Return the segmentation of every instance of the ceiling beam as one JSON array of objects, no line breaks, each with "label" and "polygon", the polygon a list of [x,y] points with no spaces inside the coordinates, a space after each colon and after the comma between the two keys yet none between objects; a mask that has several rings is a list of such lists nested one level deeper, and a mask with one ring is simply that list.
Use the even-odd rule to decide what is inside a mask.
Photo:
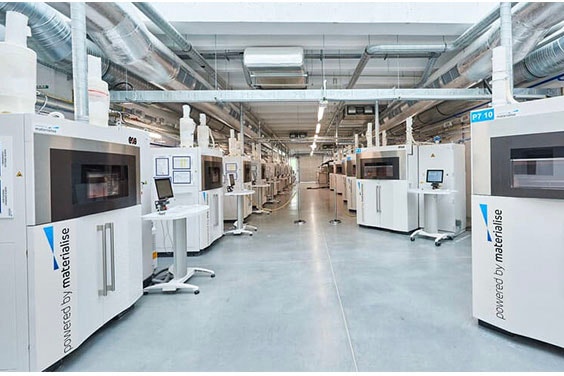
[{"label": "ceiling beam", "polygon": [[[222,102],[226,103],[271,102],[317,102],[323,99],[330,101],[346,101],[350,102],[361,101],[388,100],[421,101],[430,100],[467,100],[471,101],[480,100],[491,100],[491,94],[485,89],[434,89],[423,88],[419,89],[340,89],[318,90],[231,90],[227,91],[215,90],[152,91],[113,91],[109,94],[113,103],[133,103],[137,102],[164,103],[211,103]],[[544,98],[547,94],[547,90],[537,89],[515,89],[515,98],[527,99]]]},{"label": "ceiling beam", "polygon": [[360,101],[385,100],[490,100],[492,95],[485,89],[330,89],[328,90],[233,90],[227,91],[209,90],[159,91],[114,91],[110,93],[112,102],[129,102],[186,103],[245,102],[318,102],[322,99],[333,101]]}]

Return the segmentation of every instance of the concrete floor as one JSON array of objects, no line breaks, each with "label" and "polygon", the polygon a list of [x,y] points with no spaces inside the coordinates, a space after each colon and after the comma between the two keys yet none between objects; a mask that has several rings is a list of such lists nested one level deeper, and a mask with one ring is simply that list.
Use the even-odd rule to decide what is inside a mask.
[{"label": "concrete floor", "polygon": [[471,300],[471,248],[469,234],[464,234],[454,241],[435,248],[432,241],[420,238],[413,242],[403,235],[357,226],[354,217],[346,216],[341,208],[338,217],[344,222],[336,227],[327,222],[334,217],[333,193],[327,189],[307,190],[304,183],[301,192],[301,217],[308,222],[300,227],[292,223],[297,217],[297,195],[289,206],[271,215],[252,215],[249,222],[260,226],[255,236],[223,237],[202,255],[188,258],[189,264],[215,269],[217,278],[195,277],[190,282],[200,286],[201,293],[154,294],[143,296],[126,316],[110,323],[64,360],[58,371],[564,371],[564,350],[519,337],[510,337],[479,326],[472,317]]}]

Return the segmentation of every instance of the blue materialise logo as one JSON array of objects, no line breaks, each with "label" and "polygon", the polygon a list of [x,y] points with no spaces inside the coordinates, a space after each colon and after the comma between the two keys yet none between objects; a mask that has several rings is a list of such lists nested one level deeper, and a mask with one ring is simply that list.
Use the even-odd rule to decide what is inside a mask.
[{"label": "blue materialise logo", "polygon": [[487,238],[488,242],[492,242],[491,234],[490,234],[488,226],[488,205],[486,204],[480,204],[480,208],[481,210],[482,216],[486,225],[487,233]]},{"label": "blue materialise logo", "polygon": [[202,192],[204,201],[207,202],[207,192]]},{"label": "blue materialise logo", "polygon": [[51,251],[53,255],[53,270],[58,270],[59,266],[55,257],[54,246],[53,226],[48,226],[50,227],[46,227],[43,229],[46,237],[48,241]]}]

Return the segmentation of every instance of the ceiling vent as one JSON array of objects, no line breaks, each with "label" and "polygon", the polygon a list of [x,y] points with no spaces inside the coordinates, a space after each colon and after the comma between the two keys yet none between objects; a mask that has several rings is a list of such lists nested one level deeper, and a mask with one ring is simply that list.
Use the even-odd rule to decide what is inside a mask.
[{"label": "ceiling vent", "polygon": [[252,47],[245,49],[243,63],[247,83],[252,87],[258,89],[307,89],[308,74],[305,70],[304,59],[304,50],[300,47]]},{"label": "ceiling vent", "polygon": [[344,115],[342,120],[339,126],[345,128],[352,128],[363,127],[366,123],[370,122],[374,122],[374,105],[364,105],[358,104],[356,105],[346,105],[344,111]]}]

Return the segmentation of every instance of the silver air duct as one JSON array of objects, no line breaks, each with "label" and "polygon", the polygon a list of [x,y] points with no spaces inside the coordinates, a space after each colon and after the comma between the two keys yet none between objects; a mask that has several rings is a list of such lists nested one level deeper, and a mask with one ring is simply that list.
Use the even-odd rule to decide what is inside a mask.
[{"label": "silver air duct", "polygon": [[[67,21],[59,13],[49,6],[44,3],[32,3],[2,2],[0,5],[0,12],[13,11],[26,15],[33,35],[33,48],[37,51],[39,57],[58,66],[63,69],[72,67],[72,55],[71,28]],[[92,41],[87,41],[87,50],[88,54],[100,57],[104,57],[101,51]]]},{"label": "silver air duct", "polygon": [[534,51],[518,64],[514,68],[514,76],[515,84],[517,85],[524,82],[537,80],[537,79],[561,73],[564,68],[564,36],[547,45]]},{"label": "silver air duct", "polygon": [[206,81],[184,63],[155,37],[150,33],[135,13],[135,7],[129,3],[97,3],[91,2],[86,4],[89,23],[89,35],[101,48],[105,52],[107,57],[115,63],[123,66],[140,76],[145,78],[151,83],[164,89],[180,90],[211,89],[209,85],[202,84]]},{"label": "silver air duct", "polygon": [[[467,87],[489,76],[492,68],[491,61],[492,53],[491,49],[499,45],[500,39],[499,21],[492,29],[477,40],[443,66],[428,79],[425,86],[436,88],[460,88]],[[552,26],[560,22],[561,18],[553,16],[560,14],[564,11],[564,3],[527,3],[514,6],[513,19],[513,62],[520,62],[546,34]],[[404,103],[385,111],[382,129],[389,129],[403,122],[408,117],[421,112],[433,106],[434,103],[422,102]]]},{"label": "silver air duct", "polygon": [[[115,63],[123,66],[135,74],[146,79],[151,83],[165,90],[199,90],[213,89],[213,85],[210,84],[154,36],[148,30],[136,13],[135,7],[129,3],[107,3],[87,2],[86,4],[89,21],[89,35],[100,47],[109,59]],[[199,110],[207,113],[231,128],[238,129],[239,125],[240,112],[231,106],[224,104],[201,103],[196,106]],[[245,129],[250,137],[257,137],[256,133],[249,129]]]}]

